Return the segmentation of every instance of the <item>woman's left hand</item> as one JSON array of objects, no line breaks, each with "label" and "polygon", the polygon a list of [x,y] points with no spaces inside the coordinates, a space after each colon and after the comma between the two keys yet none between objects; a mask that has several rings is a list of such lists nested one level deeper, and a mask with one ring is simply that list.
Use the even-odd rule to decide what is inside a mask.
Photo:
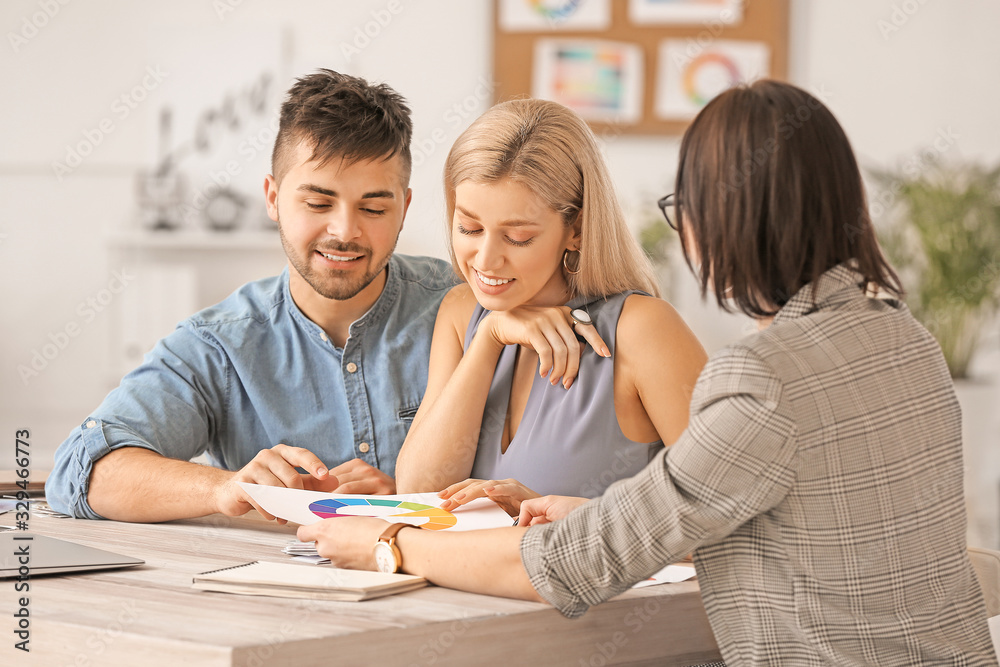
[{"label": "woman's left hand", "polygon": [[539,494],[513,479],[499,480],[490,480],[469,479],[452,485],[438,493],[439,497],[446,499],[441,505],[442,509],[451,510],[478,498],[487,497],[494,501],[512,517],[518,516],[521,502],[528,499],[539,497]]},{"label": "woman's left hand", "polygon": [[375,570],[373,550],[378,539],[390,524],[380,518],[366,517],[337,517],[325,519],[313,524],[300,526],[297,532],[297,539],[304,542],[315,541],[318,553],[331,560],[332,565],[343,568],[366,570]]}]

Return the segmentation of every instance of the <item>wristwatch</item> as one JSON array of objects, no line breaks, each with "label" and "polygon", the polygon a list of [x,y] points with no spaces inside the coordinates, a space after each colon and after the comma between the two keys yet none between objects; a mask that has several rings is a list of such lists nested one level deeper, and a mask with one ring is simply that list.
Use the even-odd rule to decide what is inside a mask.
[{"label": "wristwatch", "polygon": [[394,523],[385,530],[374,545],[373,552],[378,571],[385,573],[394,573],[400,571],[402,564],[402,555],[395,543],[397,533],[403,528],[416,526],[406,523]]}]

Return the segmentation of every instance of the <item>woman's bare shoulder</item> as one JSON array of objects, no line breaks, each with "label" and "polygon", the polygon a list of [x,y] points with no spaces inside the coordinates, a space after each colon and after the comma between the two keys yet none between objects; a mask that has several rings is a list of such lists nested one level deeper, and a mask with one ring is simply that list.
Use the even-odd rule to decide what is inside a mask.
[{"label": "woman's bare shoulder", "polygon": [[647,351],[665,343],[671,348],[701,357],[708,358],[704,350],[697,338],[673,306],[668,302],[660,298],[638,294],[634,294],[627,297],[618,322],[617,331],[617,346],[624,351],[629,350]]},{"label": "woman's bare shoulder", "polygon": [[464,335],[470,319],[478,303],[470,286],[466,283],[462,283],[452,288],[445,296],[441,303],[438,315],[438,323],[448,323],[459,335],[460,339],[464,339]]}]

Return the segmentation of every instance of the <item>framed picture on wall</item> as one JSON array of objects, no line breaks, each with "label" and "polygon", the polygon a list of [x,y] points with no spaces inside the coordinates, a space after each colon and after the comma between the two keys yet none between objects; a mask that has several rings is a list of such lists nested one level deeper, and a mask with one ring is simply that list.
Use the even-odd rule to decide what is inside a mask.
[{"label": "framed picture on wall", "polygon": [[717,21],[728,25],[737,24],[742,20],[743,8],[743,0],[629,0],[629,19],[636,24],[703,24]]},{"label": "framed picture on wall", "polygon": [[755,41],[718,40],[702,48],[695,39],[663,40],[660,45],[657,75],[655,109],[657,117],[669,120],[690,120],[715,96],[733,86],[770,76],[770,49],[765,42]]},{"label": "framed picture on wall", "polygon": [[558,101],[578,111],[598,133],[645,135],[655,134],[680,135],[697,111],[716,95],[734,84],[765,77],[783,79],[787,76],[789,0],[518,0],[496,0],[494,42],[494,101],[529,96]]},{"label": "framed picture on wall", "polygon": [[526,31],[587,30],[607,30],[611,23],[611,0],[500,0],[498,19],[501,29],[511,32]]},{"label": "framed picture on wall", "polygon": [[587,120],[626,123],[636,123],[642,116],[643,79],[642,75],[643,61],[641,49],[634,44],[597,40],[565,40],[543,39],[537,41],[535,46],[532,96],[559,102],[573,109]]}]

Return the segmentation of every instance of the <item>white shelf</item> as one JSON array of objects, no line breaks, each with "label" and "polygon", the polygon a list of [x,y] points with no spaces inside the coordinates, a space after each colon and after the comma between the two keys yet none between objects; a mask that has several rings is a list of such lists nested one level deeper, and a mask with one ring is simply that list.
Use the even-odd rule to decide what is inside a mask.
[{"label": "white shelf", "polygon": [[191,231],[157,231],[135,230],[111,232],[107,237],[108,244],[113,248],[134,249],[196,250],[273,250],[281,252],[282,248],[279,233],[275,230],[215,232],[205,230]]}]

